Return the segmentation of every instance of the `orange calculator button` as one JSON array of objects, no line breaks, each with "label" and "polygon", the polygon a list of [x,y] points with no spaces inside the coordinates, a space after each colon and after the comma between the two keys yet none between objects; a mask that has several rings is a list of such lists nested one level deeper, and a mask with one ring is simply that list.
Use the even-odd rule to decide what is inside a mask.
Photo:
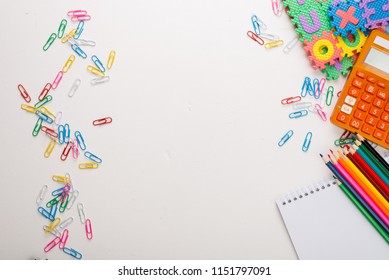
[{"label": "orange calculator button", "polygon": [[354,118],[350,121],[349,125],[350,123],[350,126],[355,127],[353,128],[359,129],[362,123],[363,122]]},{"label": "orange calculator button", "polygon": [[382,81],[378,81],[377,85],[383,88],[387,87],[386,86],[386,83]]},{"label": "orange calculator button", "polygon": [[366,92],[374,94],[376,90],[376,87],[373,85],[368,84],[367,86],[366,84],[365,90]]},{"label": "orange calculator button", "polygon": [[384,100],[383,100],[379,98],[375,98],[373,102],[373,105],[381,109],[383,108],[385,104]]},{"label": "orange calculator button", "polygon": [[374,77],[370,76],[369,77],[368,75],[367,80],[372,83],[376,83],[376,79]]},{"label": "orange calculator button", "polygon": [[378,120],[378,118],[370,115],[368,115],[365,121],[367,123],[374,126],[377,124]]},{"label": "orange calculator button", "polygon": [[352,81],[352,85],[356,87],[361,89],[363,86],[363,82],[362,80],[358,78],[354,78],[353,83]]},{"label": "orange calculator button", "polygon": [[362,129],[361,130],[367,134],[372,134],[374,129],[374,126],[370,125],[366,123],[365,122],[362,126]]},{"label": "orange calculator button", "polygon": [[373,134],[374,137],[380,140],[382,140],[384,136],[384,132],[381,131],[376,129]]},{"label": "orange calculator button", "polygon": [[360,120],[366,119],[365,118],[367,113],[364,112],[360,110],[356,110],[354,114],[354,117]]},{"label": "orange calculator button", "polygon": [[375,107],[371,107],[370,111],[369,112],[371,115],[379,117],[378,116],[380,115],[381,111],[379,108]]},{"label": "orange calculator button", "polygon": [[350,87],[348,91],[348,94],[354,97],[358,97],[359,95],[359,90],[357,89],[358,88]]},{"label": "orange calculator button", "polygon": [[388,123],[381,120],[380,119],[377,125],[377,128],[382,130],[382,131],[386,132],[388,128]]},{"label": "orange calculator button", "polygon": [[359,101],[357,107],[361,110],[363,111],[367,111],[369,108],[369,104],[363,101]]},{"label": "orange calculator button", "polygon": [[363,79],[367,76],[366,75],[365,73],[361,71],[357,71],[356,74],[357,76]]},{"label": "orange calculator button", "polygon": [[377,97],[381,98],[385,100],[386,100],[388,96],[388,92],[384,90],[380,89],[379,89],[377,93]]},{"label": "orange calculator button", "polygon": [[384,110],[388,112],[389,112],[389,103],[387,103]]},{"label": "orange calculator button", "polygon": [[350,117],[342,112],[339,112],[337,116],[337,120],[344,123],[347,123]]},{"label": "orange calculator button", "polygon": [[389,133],[385,141],[385,142],[389,144]]},{"label": "orange calculator button", "polygon": [[362,100],[367,102],[370,103],[372,102],[374,96],[371,94],[367,94],[369,93],[364,92],[361,97]]},{"label": "orange calculator button", "polygon": [[387,112],[383,112],[381,115],[381,119],[388,122],[389,120],[389,113]]}]

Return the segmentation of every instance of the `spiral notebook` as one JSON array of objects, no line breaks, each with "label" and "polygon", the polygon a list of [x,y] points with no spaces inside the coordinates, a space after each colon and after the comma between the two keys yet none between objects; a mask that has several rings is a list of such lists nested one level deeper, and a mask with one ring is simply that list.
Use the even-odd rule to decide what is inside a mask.
[{"label": "spiral notebook", "polygon": [[305,187],[290,193],[279,199],[276,202],[294,247],[299,259],[308,260],[340,260],[345,259],[350,260],[389,259],[389,246],[381,236],[369,222],[346,196],[332,178],[320,183]]}]

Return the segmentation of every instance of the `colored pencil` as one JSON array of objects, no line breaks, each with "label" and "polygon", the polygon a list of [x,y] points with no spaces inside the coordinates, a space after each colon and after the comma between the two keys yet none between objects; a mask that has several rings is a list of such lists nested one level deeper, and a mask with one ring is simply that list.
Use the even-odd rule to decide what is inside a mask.
[{"label": "colored pencil", "polygon": [[389,163],[376,151],[364,137],[358,134],[357,133],[357,137],[360,142],[378,159],[385,168],[388,172],[389,170]]},{"label": "colored pencil", "polygon": [[374,162],[375,166],[383,173],[388,180],[389,180],[389,172],[375,156],[367,149],[365,145],[361,145],[363,144],[358,140],[355,140],[354,143],[356,145],[361,149],[362,149],[365,154],[369,157],[372,162]]}]

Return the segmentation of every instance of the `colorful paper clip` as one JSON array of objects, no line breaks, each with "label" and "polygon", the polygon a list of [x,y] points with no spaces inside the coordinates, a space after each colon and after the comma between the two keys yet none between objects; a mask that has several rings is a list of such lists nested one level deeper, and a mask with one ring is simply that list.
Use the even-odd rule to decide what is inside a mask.
[{"label": "colorful paper clip", "polygon": [[334,141],[334,145],[337,146],[351,145],[354,144],[355,139],[351,138],[343,138],[341,139],[337,139]]},{"label": "colorful paper clip", "polygon": [[293,96],[295,97],[291,97],[285,98],[281,100],[281,104],[285,105],[295,103],[300,101],[301,99],[301,97],[299,96]]},{"label": "colorful paper clip", "polygon": [[79,38],[81,35],[84,29],[84,24],[86,23],[82,20],[80,21],[79,22],[77,26],[75,34],[74,39],[79,39]]},{"label": "colorful paper clip", "polygon": [[66,19],[62,19],[62,20],[59,26],[58,31],[58,38],[62,38],[64,34],[67,24],[67,20]]},{"label": "colorful paper clip", "polygon": [[71,10],[67,12],[67,14],[69,17],[76,16],[76,17],[79,16],[83,16],[87,15],[87,11],[85,10]]},{"label": "colorful paper clip", "polygon": [[[61,237],[61,233],[57,228],[55,229],[50,232],[49,233],[56,237]],[[48,226],[43,226],[43,230],[46,232],[48,230]]]},{"label": "colorful paper clip", "polygon": [[44,46],[43,45],[43,50],[46,51],[49,49],[49,48],[53,43],[57,37],[57,34],[56,33],[52,33],[49,38],[46,42]]},{"label": "colorful paper clip", "polygon": [[305,97],[308,95],[306,94],[313,95],[313,89],[311,83],[311,79],[309,77],[305,77],[303,85],[301,90],[301,94],[299,94],[303,97]]},{"label": "colorful paper clip", "polygon": [[318,104],[315,104],[314,108],[318,111],[317,112],[322,120],[324,121],[328,120],[327,119],[326,113],[322,110],[324,109]]},{"label": "colorful paper clip", "polygon": [[[37,109],[35,112],[35,113],[39,118],[48,123],[51,124],[55,121],[50,117],[42,112],[41,110]],[[41,130],[41,127],[40,128]]]},{"label": "colorful paper clip", "polygon": [[39,108],[51,101],[52,101],[52,97],[51,95],[47,95],[46,97],[39,101],[34,105],[34,107]]},{"label": "colorful paper clip", "polygon": [[296,36],[297,37],[294,37],[291,41],[287,43],[283,49],[283,52],[287,54],[288,53],[292,50],[299,40],[300,39]]},{"label": "colorful paper clip", "polygon": [[27,104],[22,104],[21,106],[21,110],[22,109],[30,113],[35,113],[35,112],[37,108],[31,105]]},{"label": "colorful paper clip", "polygon": [[320,96],[322,89],[320,87],[320,83],[319,79],[315,78],[314,78],[312,82],[313,90],[313,92],[312,92],[315,99],[319,99],[320,97]]},{"label": "colorful paper clip", "polygon": [[87,54],[76,44],[72,43],[71,46],[71,47],[77,55],[84,59],[88,58],[87,57]]},{"label": "colorful paper clip", "polygon": [[52,192],[52,196],[58,196],[62,194],[64,187],[62,187],[53,191]]},{"label": "colorful paper clip", "polygon": [[311,107],[312,106],[312,102],[300,102],[298,103],[292,105],[294,106],[292,106],[294,110],[299,110]]},{"label": "colorful paper clip", "polygon": [[20,93],[24,100],[28,103],[31,101],[31,98],[26,90],[22,84],[19,84],[18,87],[18,89]]},{"label": "colorful paper clip", "polygon": [[283,45],[284,41],[282,40],[276,40],[268,42],[263,46],[268,49],[270,48],[273,48]]},{"label": "colorful paper clip", "polygon": [[98,163],[94,162],[84,162],[86,163],[81,163],[77,166],[79,166],[79,169],[97,169],[99,165]]},{"label": "colorful paper clip", "polygon": [[56,139],[52,139],[49,143],[44,153],[44,157],[46,158],[50,157],[51,154],[57,142],[57,140]]},{"label": "colorful paper clip", "polygon": [[84,156],[91,160],[91,161],[101,164],[102,162],[102,160],[95,155],[91,153],[88,151],[87,150],[84,154]]},{"label": "colorful paper clip", "polygon": [[334,94],[334,88],[333,86],[329,86],[327,90],[326,97],[326,105],[329,106],[331,105]]},{"label": "colorful paper clip", "polygon": [[64,126],[60,124],[58,127],[58,140],[59,144],[61,144],[65,143],[65,130]]},{"label": "colorful paper clip", "polygon": [[78,190],[74,190],[70,195],[69,202],[67,208],[69,210],[71,209],[79,194],[79,191]]},{"label": "colorful paper clip", "polygon": [[71,248],[65,247],[64,246],[63,252],[64,252],[69,255],[77,259],[81,259],[82,258],[82,254],[75,250]]},{"label": "colorful paper clip", "polygon": [[59,196],[57,196],[52,199],[46,203],[46,207],[48,208],[52,208],[52,207],[60,202],[61,198],[60,194]]},{"label": "colorful paper clip", "polygon": [[46,229],[46,232],[47,234],[53,231],[59,224],[61,220],[58,216],[56,219],[55,217],[55,220],[50,223]]},{"label": "colorful paper clip", "polygon": [[74,134],[79,146],[81,149],[82,150],[84,151],[86,148],[86,146],[82,135],[79,131],[75,131],[75,133]]},{"label": "colorful paper clip", "polygon": [[68,231],[69,230],[65,229],[62,234],[60,240],[59,247],[60,249],[64,249],[65,246],[68,239]]},{"label": "colorful paper clip", "polygon": [[46,194],[48,187],[48,185],[43,185],[43,186],[40,191],[37,197],[36,202],[39,205],[43,200]]},{"label": "colorful paper clip", "polygon": [[60,239],[61,238],[57,237],[55,238],[49,243],[45,246],[44,251],[45,252],[47,253],[48,252],[54,248],[55,246],[59,244],[60,240]]},{"label": "colorful paper clip", "polygon": [[94,41],[83,39],[77,39],[77,44],[80,46],[96,46],[96,43]]},{"label": "colorful paper clip", "polygon": [[284,145],[293,135],[293,130],[289,130],[280,140],[278,143],[279,148],[280,147]]},{"label": "colorful paper clip", "polygon": [[85,222],[85,217],[84,208],[82,203],[78,203],[77,206],[79,217],[82,224],[86,223]]},{"label": "colorful paper clip", "polygon": [[278,0],[273,0],[271,1],[272,3],[272,7],[273,13],[277,16],[279,16],[281,14],[282,10],[282,5],[280,1]]},{"label": "colorful paper clip", "polygon": [[74,217],[70,217],[66,219],[60,223],[58,227],[62,230],[64,229],[72,223],[74,219],[72,218]]},{"label": "colorful paper clip", "polygon": [[69,124],[66,123],[64,126],[64,142],[67,143],[70,141],[70,128]]},{"label": "colorful paper clip", "polygon": [[310,132],[308,132],[305,137],[302,147],[302,151],[307,152],[310,146],[312,137],[312,133]]},{"label": "colorful paper clip", "polygon": [[52,221],[55,219],[53,215],[44,208],[42,207],[38,207],[38,212],[44,217]]},{"label": "colorful paper clip", "polygon": [[50,214],[52,218],[52,220],[54,220],[56,216],[58,208],[58,203],[55,204],[55,205],[51,207],[50,212]]},{"label": "colorful paper clip", "polygon": [[75,16],[71,17],[71,21],[73,22],[82,21],[88,21],[92,18],[91,17],[90,15],[85,15],[81,16]]},{"label": "colorful paper clip", "polygon": [[289,118],[291,119],[303,117],[308,115],[308,110],[304,109],[302,110],[293,112],[289,114]]},{"label": "colorful paper clip", "polygon": [[258,21],[258,17],[255,15],[254,14],[251,18],[252,23],[255,34],[260,35],[261,31],[260,30],[260,25]]},{"label": "colorful paper clip", "polygon": [[38,98],[38,100],[42,100],[43,99],[47,96],[49,92],[52,87],[52,84],[51,83],[47,83],[44,87]]},{"label": "colorful paper clip", "polygon": [[90,219],[86,219],[85,221],[85,225],[86,235],[88,240],[91,240],[93,237],[92,227]]},{"label": "colorful paper clip", "polygon": [[63,74],[64,73],[67,73],[71,67],[74,62],[76,57],[72,54],[71,54],[65,63],[65,64],[62,69]]},{"label": "colorful paper clip", "polygon": [[57,138],[58,138],[58,133],[54,130],[48,127],[44,126],[42,126],[41,129],[44,133],[52,137]]},{"label": "colorful paper clip", "polygon": [[247,34],[247,36],[253,40],[254,41],[261,45],[265,44],[264,43],[264,40],[259,36],[251,31],[248,31]]},{"label": "colorful paper clip", "polygon": [[63,161],[65,161],[67,158],[72,147],[72,143],[70,140],[65,147],[61,155],[60,159]]},{"label": "colorful paper clip", "polygon": [[325,86],[326,82],[326,78],[321,78],[320,81],[320,95],[321,95]]},{"label": "colorful paper clip", "polygon": [[75,93],[78,89],[81,83],[81,80],[80,79],[76,79],[73,83],[73,84],[70,90],[69,91],[68,95],[69,97],[73,97]]},{"label": "colorful paper clip", "polygon": [[274,41],[279,40],[279,36],[277,35],[270,34],[266,33],[261,33],[261,36],[259,36],[263,39],[266,39],[272,41]]},{"label": "colorful paper clip", "polygon": [[52,111],[46,107],[43,106],[39,108],[40,111],[49,116],[54,120],[56,119],[56,117]]},{"label": "colorful paper clip", "polygon": [[108,57],[107,66],[106,64],[107,68],[107,69],[111,69],[115,60],[116,56],[116,52],[115,50],[111,50]]},{"label": "colorful paper clip", "polygon": [[105,72],[106,70],[104,66],[97,56],[96,55],[92,55],[91,59],[92,59],[93,62],[96,66],[101,72]]},{"label": "colorful paper clip", "polygon": [[38,118],[33,130],[32,134],[35,138],[39,133],[39,132],[41,129],[43,121],[41,118]]},{"label": "colorful paper clip", "polygon": [[59,126],[57,125],[59,125],[62,118],[62,111],[58,111],[56,115],[55,121],[55,125]]},{"label": "colorful paper clip", "polygon": [[61,201],[59,208],[59,212],[61,213],[65,213],[63,212],[65,211],[69,201],[69,195],[65,195],[67,196]]},{"label": "colorful paper clip", "polygon": [[100,71],[99,69],[91,65],[88,65],[87,68],[88,72],[92,73],[93,74],[103,78],[104,76],[105,78],[105,73]]},{"label": "colorful paper clip", "polygon": [[105,83],[109,81],[110,79],[110,77],[108,76],[106,76],[102,78],[96,78],[91,80],[91,84],[94,85]]},{"label": "colorful paper clip", "polygon": [[100,119],[94,120],[92,124],[95,126],[97,126],[111,123],[112,122],[112,118],[110,117],[104,117],[106,118],[102,118]]},{"label": "colorful paper clip", "polygon": [[62,43],[66,43],[73,38],[74,38],[76,30],[74,27],[71,31],[70,31],[64,36],[63,37],[61,40]]}]

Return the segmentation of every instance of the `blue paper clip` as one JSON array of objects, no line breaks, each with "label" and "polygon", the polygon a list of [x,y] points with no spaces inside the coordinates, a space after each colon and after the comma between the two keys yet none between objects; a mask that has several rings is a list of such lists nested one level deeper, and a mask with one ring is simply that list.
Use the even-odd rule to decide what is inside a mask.
[{"label": "blue paper clip", "polygon": [[308,110],[304,109],[305,110],[302,110],[290,113],[289,116],[290,119],[304,117],[302,116],[307,116],[308,114]]},{"label": "blue paper clip", "polygon": [[281,139],[278,143],[279,148],[280,147],[284,145],[292,136],[293,134],[293,130],[289,130]]},{"label": "blue paper clip", "polygon": [[301,91],[301,97],[306,97],[310,90],[311,86],[311,79],[309,77],[305,77],[303,85]]},{"label": "blue paper clip", "polygon": [[102,160],[93,154],[87,151],[87,152],[84,153],[85,157],[86,157],[95,162],[100,164],[101,162],[102,164]]},{"label": "blue paper clip", "polygon": [[102,72],[105,72],[106,70],[103,64],[96,55],[93,55],[91,58],[94,63],[98,69]]},{"label": "blue paper clip", "polygon": [[257,35],[260,35],[261,31],[260,33],[260,25],[258,21],[258,17],[255,15],[254,14],[251,18],[252,23],[254,31]]},{"label": "blue paper clip", "polygon": [[82,258],[82,254],[78,252],[72,248],[64,247],[63,251],[67,254],[77,259],[81,259]]},{"label": "blue paper clip", "polygon": [[59,144],[63,144],[65,141],[65,131],[64,126],[60,124],[58,127],[58,140]]},{"label": "blue paper clip", "polygon": [[315,99],[319,99],[320,98],[320,94],[322,89],[320,87],[320,83],[319,79],[315,78],[312,83],[313,85],[312,90],[313,88],[313,95]]},{"label": "blue paper clip", "polygon": [[76,44],[71,44],[72,49],[74,50],[77,55],[84,59],[87,58],[87,54]]},{"label": "blue paper clip", "polygon": [[38,206],[38,212],[44,217],[52,221],[54,221],[55,217],[49,212],[44,208],[40,206],[39,208]]},{"label": "blue paper clip", "polygon": [[81,133],[78,131],[76,131],[75,134],[75,136],[80,148],[83,150],[87,149],[86,148],[86,146],[83,138]]},{"label": "blue paper clip", "polygon": [[51,124],[55,121],[50,117],[39,110],[36,110],[35,113],[39,118],[48,123]]},{"label": "blue paper clip", "polygon": [[62,194],[64,187],[62,187],[58,189],[53,191],[52,194],[52,196],[58,196]]},{"label": "blue paper clip", "polygon": [[67,143],[70,141],[70,129],[69,124],[66,123],[64,126],[64,142]]},{"label": "blue paper clip", "polygon": [[84,21],[79,21],[79,22],[76,29],[74,39],[77,39],[75,40],[79,39],[80,36],[84,29],[83,26],[84,28]]},{"label": "blue paper clip", "polygon": [[54,205],[51,207],[50,215],[53,217],[54,220],[56,217],[56,216],[58,208],[58,203]]},{"label": "blue paper clip", "polygon": [[305,140],[304,138],[304,142],[302,146],[302,151],[307,152],[310,146],[312,137],[312,133],[310,132],[309,131],[306,135]]}]

